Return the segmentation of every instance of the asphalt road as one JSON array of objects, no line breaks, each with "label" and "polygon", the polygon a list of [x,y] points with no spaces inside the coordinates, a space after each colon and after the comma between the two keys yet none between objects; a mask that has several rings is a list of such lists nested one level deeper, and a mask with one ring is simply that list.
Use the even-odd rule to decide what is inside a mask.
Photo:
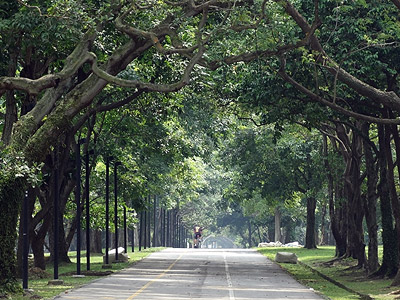
[{"label": "asphalt road", "polygon": [[240,249],[167,249],[151,255],[131,267],[120,272],[96,281],[81,288],[73,290],[56,297],[56,299],[66,299],[103,300],[107,299],[128,300],[140,300],[145,299],[160,300],[193,299],[225,299],[229,300],[262,299],[282,300],[287,299],[324,299],[306,287],[302,286],[278,266],[254,250]]}]

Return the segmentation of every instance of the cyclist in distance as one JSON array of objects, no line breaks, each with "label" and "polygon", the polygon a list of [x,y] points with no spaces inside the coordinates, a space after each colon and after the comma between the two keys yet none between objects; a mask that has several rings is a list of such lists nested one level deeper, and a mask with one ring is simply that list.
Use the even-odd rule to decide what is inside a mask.
[{"label": "cyclist in distance", "polygon": [[193,228],[194,234],[193,247],[195,248],[199,248],[199,244],[202,234],[203,228],[197,225],[196,224]]}]

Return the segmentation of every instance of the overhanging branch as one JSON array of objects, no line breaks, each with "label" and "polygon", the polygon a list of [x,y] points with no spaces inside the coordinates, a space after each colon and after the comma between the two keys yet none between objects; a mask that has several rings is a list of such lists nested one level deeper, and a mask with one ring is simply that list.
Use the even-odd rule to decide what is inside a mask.
[{"label": "overhanging branch", "polygon": [[[355,77],[340,67],[334,60],[330,58],[324,50],[318,39],[314,34],[310,38],[310,43],[312,50],[319,52],[315,59],[325,66],[332,75],[337,77],[340,81],[361,95],[377,103],[380,103],[397,111],[400,112],[400,97],[391,91],[386,92],[373,87]],[[282,5],[286,12],[297,24],[306,35],[311,30],[311,26],[307,23],[306,19],[302,16],[288,0],[273,0]],[[392,2],[396,4],[399,0],[392,0]]]},{"label": "overhanging branch", "polygon": [[165,93],[177,91],[189,83],[190,79],[190,75],[194,67],[198,62],[201,58],[205,50],[204,46],[199,46],[199,50],[188,63],[184,72],[181,78],[178,82],[170,84],[157,84],[135,80],[128,80],[124,79],[111,75],[98,67],[97,63],[97,59],[94,53],[91,54],[92,66],[92,70],[95,75],[109,83],[124,87],[133,88],[140,90],[150,91],[155,92],[161,92]]},{"label": "overhanging branch", "polygon": [[281,67],[278,73],[283,79],[292,85],[298,90],[308,96],[312,101],[318,102],[327,106],[334,110],[339,112],[346,116],[374,123],[389,124],[400,124],[400,119],[388,119],[378,118],[357,113],[346,109],[340,106],[321,97],[305,87],[299,83],[286,73],[285,66],[285,62],[283,57],[281,57]]}]

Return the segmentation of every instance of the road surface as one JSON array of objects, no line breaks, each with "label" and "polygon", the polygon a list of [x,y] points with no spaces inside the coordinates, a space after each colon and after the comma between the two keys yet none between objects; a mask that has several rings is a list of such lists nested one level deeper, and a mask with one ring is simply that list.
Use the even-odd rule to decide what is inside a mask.
[{"label": "road surface", "polygon": [[131,267],[120,272],[94,282],[83,287],[60,295],[55,299],[113,300],[141,300],[145,299],[160,300],[195,299],[224,299],[228,300],[265,299],[279,300],[288,299],[324,299],[308,288],[303,286],[297,282],[278,266],[254,250],[244,249],[166,249],[149,256]]}]

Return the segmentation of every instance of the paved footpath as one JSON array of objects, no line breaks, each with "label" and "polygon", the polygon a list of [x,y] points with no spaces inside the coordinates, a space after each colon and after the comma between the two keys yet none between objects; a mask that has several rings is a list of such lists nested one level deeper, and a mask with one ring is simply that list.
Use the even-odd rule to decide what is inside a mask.
[{"label": "paved footpath", "polygon": [[300,284],[274,263],[254,250],[242,249],[168,249],[155,253],[153,253],[133,266],[122,271],[56,297],[56,299],[112,300],[141,300],[145,299],[160,300],[195,299],[225,299],[229,300],[262,299],[282,300],[287,299],[324,299],[308,288]]}]

